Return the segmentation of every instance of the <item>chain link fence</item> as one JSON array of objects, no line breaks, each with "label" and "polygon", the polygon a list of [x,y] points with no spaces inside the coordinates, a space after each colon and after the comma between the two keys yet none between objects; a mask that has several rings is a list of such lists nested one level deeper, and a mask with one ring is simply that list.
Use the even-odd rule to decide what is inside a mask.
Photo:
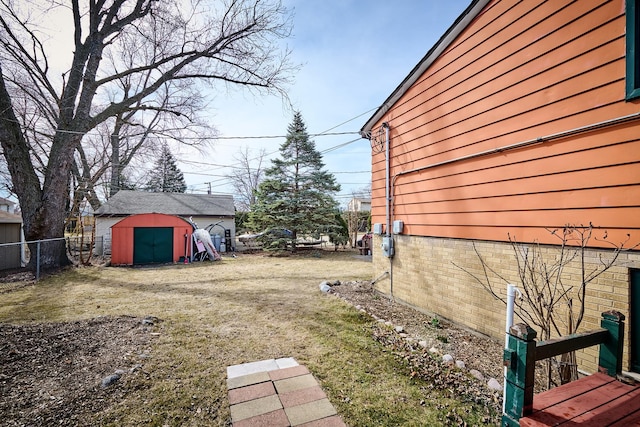
[{"label": "chain link fence", "polygon": [[66,251],[69,257],[74,264],[106,263],[110,257],[110,252],[111,244],[109,236],[101,236],[96,238],[81,236],[71,236],[69,237],[0,244],[0,275],[18,273],[22,271],[27,271],[26,267],[35,256],[35,278],[39,281],[41,270],[41,258],[40,253],[43,247],[48,243],[62,240],[66,241]]}]

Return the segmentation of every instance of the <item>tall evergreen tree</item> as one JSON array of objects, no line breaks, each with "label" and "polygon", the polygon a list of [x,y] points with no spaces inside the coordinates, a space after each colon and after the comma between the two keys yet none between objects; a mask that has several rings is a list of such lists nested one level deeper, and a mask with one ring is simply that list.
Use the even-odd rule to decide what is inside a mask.
[{"label": "tall evergreen tree", "polygon": [[130,177],[122,172],[124,172],[125,171],[121,170],[117,181],[118,185],[118,189],[127,190],[137,190],[137,188],[135,182],[131,181]]},{"label": "tall evergreen tree", "polygon": [[167,145],[165,144],[162,149],[161,155],[154,165],[154,169],[150,173],[150,177],[145,186],[145,190],[152,192],[167,192],[184,193],[186,190],[186,183],[183,174],[177,166],[176,162]]},{"label": "tall evergreen tree", "polygon": [[265,170],[265,178],[258,188],[255,204],[249,216],[249,225],[256,230],[275,229],[288,229],[292,233],[275,233],[281,237],[286,238],[294,251],[296,239],[300,235],[316,235],[335,226],[335,214],[338,204],[333,195],[341,189],[332,174],[323,170],[324,166],[322,156],[316,149],[315,144],[310,138],[300,112],[296,112],[288,129],[286,140],[280,147],[280,158],[273,160],[271,167]]}]

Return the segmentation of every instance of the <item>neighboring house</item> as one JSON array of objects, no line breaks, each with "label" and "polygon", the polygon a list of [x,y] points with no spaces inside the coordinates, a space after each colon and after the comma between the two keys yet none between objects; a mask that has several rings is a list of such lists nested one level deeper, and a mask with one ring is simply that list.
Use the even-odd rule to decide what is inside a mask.
[{"label": "neighboring house", "polygon": [[14,209],[15,203],[7,199],[0,197],[0,211],[3,212],[14,213]]},{"label": "neighboring house", "polygon": [[[8,212],[3,209],[0,212],[0,244],[15,243],[21,242],[21,236],[22,218],[18,215]],[[21,268],[21,245],[14,245],[0,246],[0,270],[17,268]],[[0,199],[1,202],[6,199]]]},{"label": "neighboring house", "polygon": [[[558,243],[548,229],[591,223],[608,231],[608,241],[619,243],[632,236],[627,246],[640,242],[640,14],[639,0],[586,1],[474,0],[469,6],[360,130],[372,142],[372,221],[375,225],[374,247],[380,247],[386,234],[391,235],[396,255],[386,258],[383,250],[374,251],[374,278],[387,273],[375,286],[397,299],[497,338],[503,338],[506,308],[453,263],[483,275],[473,243],[492,268],[515,284],[519,283],[509,236],[520,242]],[[600,312],[615,309],[627,316],[624,369],[640,373],[640,251],[624,252],[617,264],[588,289],[584,331],[599,327]],[[592,239],[587,268],[610,254],[608,243]],[[580,363],[593,370],[596,356],[588,353],[578,355]]]},{"label": "neighboring house", "polygon": [[105,241],[104,252],[110,253],[111,227],[127,216],[138,214],[149,214],[153,213],[177,216],[195,222],[199,228],[206,228],[212,224],[218,224],[210,229],[211,234],[218,234],[225,240],[225,229],[231,244],[225,246],[231,251],[235,237],[235,210],[232,196],[222,195],[205,195],[178,193],[155,193],[125,190],[120,190],[98,209],[94,212],[96,227],[96,253],[101,253],[100,242]]},{"label": "neighboring house", "polygon": [[347,210],[350,212],[371,212],[371,199],[357,198],[352,198],[348,204]]}]

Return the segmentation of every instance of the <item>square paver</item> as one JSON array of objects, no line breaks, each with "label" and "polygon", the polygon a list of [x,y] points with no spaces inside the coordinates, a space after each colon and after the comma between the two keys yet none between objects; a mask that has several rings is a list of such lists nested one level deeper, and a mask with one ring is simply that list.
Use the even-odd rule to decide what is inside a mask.
[{"label": "square paver", "polygon": [[338,415],[334,415],[326,418],[324,418],[306,423],[300,425],[299,427],[347,427],[343,420]]},{"label": "square paver", "polygon": [[306,366],[302,365],[291,367],[268,372],[272,381],[275,381],[292,377],[304,375],[310,373]]},{"label": "square paver", "polygon": [[281,368],[278,364],[275,359],[268,359],[266,360],[246,363],[227,367],[227,378],[233,378],[241,376],[245,376],[251,374],[259,372],[264,372]]},{"label": "square paver", "polygon": [[238,421],[275,411],[283,408],[277,394],[241,403],[229,406],[233,423]]},{"label": "square paver", "polygon": [[277,365],[278,365],[279,369],[282,369],[299,365],[297,361],[293,358],[280,358],[275,360]]},{"label": "square paver", "polygon": [[274,384],[278,393],[285,393],[310,387],[319,386],[312,374],[305,374],[307,375],[298,376],[281,380],[275,381],[274,380]]},{"label": "square paver", "polygon": [[326,394],[319,386],[315,386],[280,394],[279,397],[281,401],[284,408],[301,405],[307,403],[317,400],[326,399]]},{"label": "square paver", "polygon": [[335,409],[328,399],[323,399],[315,401],[306,404],[285,408],[286,413],[292,426],[296,426],[313,421],[332,416],[337,414]]},{"label": "square paver", "polygon": [[270,381],[269,373],[265,372],[259,372],[252,374],[230,378],[227,379],[227,387],[229,390],[241,387],[243,387],[268,381]]},{"label": "square paver", "polygon": [[276,392],[272,382],[270,381],[229,390],[228,395],[230,404],[235,404],[276,394]]},{"label": "square paver", "polygon": [[261,415],[249,418],[244,419],[233,423],[233,427],[289,427],[290,425],[289,420],[284,410],[280,409],[279,410],[271,412]]}]

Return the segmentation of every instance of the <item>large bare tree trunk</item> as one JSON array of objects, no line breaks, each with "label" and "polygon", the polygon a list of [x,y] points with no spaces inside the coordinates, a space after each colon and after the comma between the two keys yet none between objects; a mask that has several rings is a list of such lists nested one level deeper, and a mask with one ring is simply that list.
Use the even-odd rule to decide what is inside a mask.
[{"label": "large bare tree trunk", "polygon": [[[63,239],[65,220],[69,212],[70,184],[73,172],[79,179],[78,193],[86,192],[94,208],[98,203],[93,190],[96,179],[87,179],[94,165],[76,167],[74,156],[87,133],[116,118],[124,118],[126,126],[143,129],[136,139],[143,140],[149,120],[162,124],[163,136],[174,134],[190,141],[187,123],[196,123],[196,111],[203,103],[187,100],[198,82],[219,82],[246,87],[261,93],[280,93],[286,98],[285,85],[297,67],[290,65],[289,50],[280,51],[279,41],[290,35],[288,11],[278,0],[242,0],[230,2],[219,10],[210,8],[207,2],[182,3],[147,0],[92,2],[42,0],[35,2],[0,1],[0,59],[0,141],[22,212],[25,235],[28,240],[59,239],[40,246],[41,268],[55,268],[68,263]],[[49,37],[34,16],[45,16],[54,9],[64,11],[67,24],[73,26],[73,37],[66,42],[72,54],[71,62],[58,70],[48,58],[58,52],[48,52],[50,44],[40,41]],[[139,145],[116,157],[115,180],[137,150]],[[83,194],[77,194],[76,201],[82,200]],[[149,119],[150,112],[156,113],[155,118]],[[31,246],[33,256],[37,248]]]},{"label": "large bare tree trunk", "polygon": [[111,136],[111,148],[112,152],[111,157],[111,173],[110,188],[109,195],[112,196],[116,194],[120,189],[121,168],[120,167],[120,139],[118,135],[115,130]]},{"label": "large bare tree trunk", "polygon": [[[46,176],[49,181],[48,192],[43,192],[37,175],[30,161],[29,148],[21,131],[18,120],[12,107],[11,100],[6,87],[0,66],[0,140],[12,178],[13,188],[18,197],[22,214],[25,237],[27,241],[42,239],[58,238],[64,236],[65,209],[61,209],[68,200],[69,171],[72,153],[64,153],[59,149],[55,155],[61,160],[49,163],[55,167],[56,171],[48,170]],[[66,255],[64,239],[43,244],[40,248],[40,267],[46,269],[68,264],[69,260]],[[31,255],[29,267],[35,268],[37,249],[36,244],[29,244]]]}]

